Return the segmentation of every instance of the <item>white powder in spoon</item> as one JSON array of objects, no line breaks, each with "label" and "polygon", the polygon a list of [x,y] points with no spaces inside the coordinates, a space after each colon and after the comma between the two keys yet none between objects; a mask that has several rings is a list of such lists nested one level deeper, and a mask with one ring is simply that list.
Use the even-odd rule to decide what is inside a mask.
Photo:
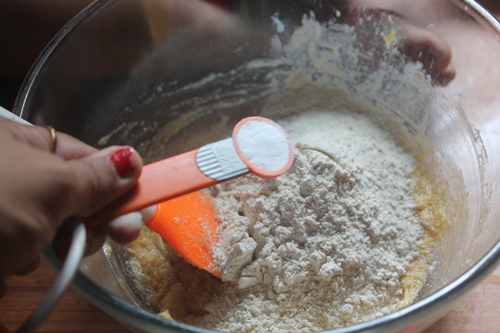
[{"label": "white powder in spoon", "polygon": [[259,168],[270,171],[276,171],[282,169],[289,162],[289,145],[285,134],[277,127],[265,121],[252,120],[243,124],[239,129],[236,135],[236,143],[243,154],[251,164]]}]

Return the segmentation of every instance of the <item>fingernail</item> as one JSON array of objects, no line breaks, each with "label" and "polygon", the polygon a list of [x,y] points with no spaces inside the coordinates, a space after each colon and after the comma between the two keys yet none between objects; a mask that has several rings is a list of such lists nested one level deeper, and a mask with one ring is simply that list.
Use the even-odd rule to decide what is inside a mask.
[{"label": "fingernail", "polygon": [[122,178],[128,178],[132,177],[135,173],[137,169],[132,158],[133,152],[133,148],[123,148],[115,152],[110,156],[110,160],[114,167],[118,175]]},{"label": "fingernail", "polygon": [[151,222],[151,221],[154,217],[156,215],[157,207],[156,205],[151,205],[153,206],[150,206],[141,210],[142,217],[142,221],[147,224],[147,223]]},{"label": "fingernail", "polygon": [[106,239],[106,234],[104,230],[105,227],[102,225],[90,228],[87,228],[87,237],[85,245],[84,252],[85,256],[87,256],[95,253],[101,249]]},{"label": "fingernail", "polygon": [[139,235],[141,229],[142,223],[142,217],[141,213],[137,212],[133,212],[119,217],[111,221],[105,225],[105,230],[108,236],[110,236],[112,239],[120,244],[126,244],[131,242],[135,240]]}]

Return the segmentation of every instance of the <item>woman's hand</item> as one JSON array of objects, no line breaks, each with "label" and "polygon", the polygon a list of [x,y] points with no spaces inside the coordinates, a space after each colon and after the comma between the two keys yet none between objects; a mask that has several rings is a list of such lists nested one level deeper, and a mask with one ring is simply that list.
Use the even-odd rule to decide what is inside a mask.
[{"label": "woman's hand", "polygon": [[[441,7],[450,5],[445,2],[426,0],[416,1],[394,0],[327,0],[323,1],[309,0],[303,0],[315,10],[324,11],[331,16],[332,8],[341,12],[341,21],[363,32],[367,30],[368,42],[373,43],[373,37],[370,33],[370,22],[364,19],[369,16],[379,18],[383,15],[390,15],[393,20],[398,22],[399,28],[396,47],[411,61],[421,63],[424,71],[431,77],[434,84],[445,86],[453,80],[456,75],[456,71],[452,62],[452,51],[450,46],[435,30],[427,28],[434,22],[438,21],[439,15],[447,11]],[[367,48],[374,48],[373,44]]]},{"label": "woman's hand", "polygon": [[[87,217],[125,193],[134,186],[140,174],[142,166],[142,159],[136,151],[128,147],[111,147],[98,151],[74,138],[58,132],[55,152],[51,152],[51,134],[46,128],[22,125],[5,119],[0,120],[0,297],[7,290],[3,278],[13,274],[25,274],[36,268],[42,248],[56,240],[62,244],[72,237],[67,231],[68,223],[63,223],[75,217]],[[140,213],[132,213],[132,215],[119,218],[103,226],[98,226],[88,231],[87,254],[97,250],[103,243],[106,233],[122,244],[129,242],[137,238],[140,228]]]}]

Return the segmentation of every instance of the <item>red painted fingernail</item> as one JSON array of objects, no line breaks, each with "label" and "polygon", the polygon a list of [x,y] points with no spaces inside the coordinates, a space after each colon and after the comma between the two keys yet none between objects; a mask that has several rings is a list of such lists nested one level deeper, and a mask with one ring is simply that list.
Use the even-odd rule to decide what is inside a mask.
[{"label": "red painted fingernail", "polygon": [[129,148],[124,148],[115,152],[110,156],[110,160],[114,166],[116,171],[121,178],[128,178],[132,177],[135,173],[136,169],[132,162],[131,157],[133,153],[133,149]]}]

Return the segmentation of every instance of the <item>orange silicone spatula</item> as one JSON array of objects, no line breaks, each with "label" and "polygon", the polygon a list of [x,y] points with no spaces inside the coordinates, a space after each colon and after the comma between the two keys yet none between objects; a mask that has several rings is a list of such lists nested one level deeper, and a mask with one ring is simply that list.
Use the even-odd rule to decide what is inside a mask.
[{"label": "orange silicone spatula", "polygon": [[107,221],[118,216],[147,207],[147,213],[143,213],[144,221],[149,228],[156,232],[182,257],[194,265],[220,277],[217,267],[213,260],[213,245],[218,243],[218,236],[216,228],[215,211],[212,196],[196,191],[250,172],[264,178],[274,178],[288,171],[293,163],[293,145],[287,134],[280,126],[268,119],[259,117],[250,117],[242,120],[235,127],[231,138],[212,143],[195,150],[154,163],[145,166],[134,190],[88,220],[88,224],[92,225]]},{"label": "orange silicone spatula", "polygon": [[157,204],[154,216],[146,221],[146,226],[160,235],[166,243],[170,245],[176,252],[181,257],[195,266],[205,270],[215,276],[220,277],[220,272],[216,264],[213,259],[213,245],[218,243],[219,239],[217,231],[215,207],[214,206],[214,198],[208,194],[197,191]]}]

